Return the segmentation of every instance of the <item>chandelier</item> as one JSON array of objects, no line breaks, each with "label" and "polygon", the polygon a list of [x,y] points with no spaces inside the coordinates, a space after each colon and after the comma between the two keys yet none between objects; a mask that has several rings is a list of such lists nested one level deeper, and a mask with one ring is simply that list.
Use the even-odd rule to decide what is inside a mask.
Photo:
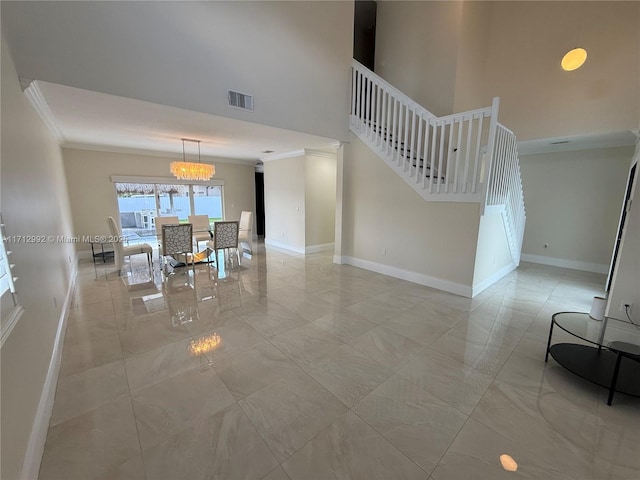
[{"label": "chandelier", "polygon": [[[200,140],[195,140],[184,138],[182,138],[183,156],[183,161],[173,161],[170,165],[170,171],[177,179],[193,181],[205,181],[210,180],[215,173],[215,166],[211,164],[201,163],[200,154]],[[185,156],[185,141],[197,143],[198,145],[198,163],[192,162],[187,162]]]}]

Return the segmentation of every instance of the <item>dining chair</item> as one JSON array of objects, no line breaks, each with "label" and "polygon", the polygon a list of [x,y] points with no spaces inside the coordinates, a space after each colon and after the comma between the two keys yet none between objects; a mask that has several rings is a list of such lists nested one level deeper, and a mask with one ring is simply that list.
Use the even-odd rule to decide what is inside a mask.
[{"label": "dining chair", "polygon": [[211,240],[211,234],[210,232],[211,228],[208,215],[189,215],[188,220],[193,226],[193,237],[194,245],[197,252],[199,248],[199,243],[204,241],[207,242]]},{"label": "dining chair", "polygon": [[245,250],[245,244],[246,246],[246,250],[251,254],[253,254],[253,237],[252,233],[253,221],[252,217],[254,212],[246,211],[242,211],[241,213],[239,225],[239,243],[243,250]]},{"label": "dining chair", "polygon": [[207,243],[207,246],[214,251],[216,262],[218,261],[218,250],[225,250],[225,261],[226,259],[226,252],[231,248],[235,249],[238,259],[238,264],[241,264],[240,253],[238,247],[238,243],[239,221],[219,221],[221,222],[214,222],[213,239]]},{"label": "dining chair", "polygon": [[[113,244],[115,265],[119,275],[121,275],[122,267],[124,263],[124,258],[139,254],[146,254],[147,256],[148,263],[150,274],[153,275],[152,264],[152,254],[153,250],[152,246],[146,243],[130,245],[123,245],[123,242],[116,241]],[[110,233],[114,240],[123,237],[121,230],[118,227],[114,218],[110,216],[107,218],[107,222]]]},{"label": "dining chair", "polygon": [[168,224],[172,224],[176,225],[179,224],[179,220],[178,216],[160,216],[155,218],[155,227],[157,240],[159,261],[161,261],[163,256],[162,237],[162,226]]},{"label": "dining chair", "polygon": [[191,263],[193,268],[195,269],[193,250],[193,244],[192,240],[193,228],[192,224],[187,223],[178,225],[166,224],[162,226],[162,252],[163,256],[179,257],[184,254],[184,264]]}]

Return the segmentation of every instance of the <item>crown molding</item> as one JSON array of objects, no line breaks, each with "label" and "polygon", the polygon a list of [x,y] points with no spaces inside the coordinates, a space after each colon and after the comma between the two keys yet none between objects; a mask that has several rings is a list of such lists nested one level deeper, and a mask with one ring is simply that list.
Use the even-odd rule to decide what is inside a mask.
[{"label": "crown molding", "polygon": [[271,154],[259,159],[265,163],[272,161],[299,156],[305,156],[305,149],[299,149],[288,152],[275,154]]},{"label": "crown molding", "polygon": [[612,132],[549,138],[521,141],[517,142],[518,152],[521,155],[531,155],[572,151],[598,149],[631,146],[635,145],[638,140],[638,134],[636,130],[625,130],[621,131]]},{"label": "crown molding", "polygon": [[308,149],[304,149],[306,155],[307,155],[326,158],[336,159],[337,153],[338,152],[330,152],[322,150]]},{"label": "crown molding", "polygon": [[31,81],[27,87],[23,90],[25,95],[41,119],[56,139],[61,146],[65,141],[64,137],[56,125],[56,121],[40,89],[37,81]]},{"label": "crown molding", "polygon": [[270,155],[260,158],[260,160],[266,163],[267,162],[300,156],[308,156],[306,155],[321,157],[336,159],[336,152],[330,152],[322,150],[310,149],[304,149],[299,149],[287,152]]},{"label": "crown molding", "polygon": [[[139,149],[106,145],[101,145],[65,142],[62,147],[66,149],[70,149],[91,151],[124,154],[138,155],[158,157],[169,159],[182,159],[182,153],[154,151],[156,150]],[[213,163],[238,164],[249,166],[255,166],[257,160],[222,158],[224,157],[201,156],[201,160],[206,163]]]}]

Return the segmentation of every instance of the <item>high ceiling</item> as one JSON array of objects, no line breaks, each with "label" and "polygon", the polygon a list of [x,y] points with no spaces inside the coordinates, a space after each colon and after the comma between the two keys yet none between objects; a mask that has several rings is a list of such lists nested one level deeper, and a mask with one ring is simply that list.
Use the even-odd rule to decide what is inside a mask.
[{"label": "high ceiling", "polygon": [[[7,42],[19,77],[36,81],[66,144],[90,144],[98,146],[177,152],[181,137],[201,139],[204,155],[256,161],[267,150],[283,153],[303,148],[323,149],[348,138],[348,103],[352,42],[353,6],[346,2],[245,2],[225,1],[187,2],[180,1],[152,2],[129,1],[117,2],[1,2],[2,36]],[[248,112],[228,106],[228,89],[254,96],[254,111]]]},{"label": "high ceiling", "polygon": [[[302,149],[333,150],[339,140],[348,141],[349,67],[352,51],[353,6],[346,2],[137,2],[46,2],[2,1],[2,38],[8,42],[19,75],[33,80],[40,108],[48,111],[63,146],[182,155],[181,137],[201,139],[202,156],[254,162],[269,155],[265,150],[280,154]],[[536,139],[521,143],[521,153],[529,153],[634,144],[636,137],[609,118],[601,123],[614,132],[573,136],[577,132],[599,132],[595,128],[576,128],[571,137]],[[544,111],[544,126],[577,123],[563,118],[601,118],[597,115],[577,114],[590,107],[603,109],[614,117],[620,116],[593,86],[602,84],[597,77],[578,89],[571,79],[561,78],[567,92],[589,92],[588,101],[579,101],[580,108]],[[521,82],[512,82],[512,75],[502,75],[505,119],[517,112],[516,119],[538,118],[521,100],[538,105],[539,95],[523,95]],[[250,113],[227,107],[227,89],[255,95],[256,109]],[[562,131],[549,127],[542,136],[560,135]],[[504,56],[498,49],[494,55],[499,63]],[[601,64],[613,55],[602,55]]]}]

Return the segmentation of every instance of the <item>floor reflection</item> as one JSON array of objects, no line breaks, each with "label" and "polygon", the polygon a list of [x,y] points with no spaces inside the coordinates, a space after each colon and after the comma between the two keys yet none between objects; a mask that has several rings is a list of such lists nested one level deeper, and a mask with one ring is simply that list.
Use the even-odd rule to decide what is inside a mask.
[{"label": "floor reflection", "polygon": [[112,264],[81,264],[62,354],[60,375],[39,479],[166,479],[197,478],[306,480],[310,478],[390,479],[533,478],[638,479],[640,457],[635,452],[640,441],[640,401],[620,393],[613,407],[606,407],[604,392],[543,357],[552,313],[566,309],[587,311],[604,284],[604,276],[526,264],[472,300],[350,266],[333,264],[330,252],[303,256],[265,249],[260,243],[252,258],[217,255],[214,262],[163,270],[155,255],[152,275],[143,259],[128,261],[119,276]]}]

